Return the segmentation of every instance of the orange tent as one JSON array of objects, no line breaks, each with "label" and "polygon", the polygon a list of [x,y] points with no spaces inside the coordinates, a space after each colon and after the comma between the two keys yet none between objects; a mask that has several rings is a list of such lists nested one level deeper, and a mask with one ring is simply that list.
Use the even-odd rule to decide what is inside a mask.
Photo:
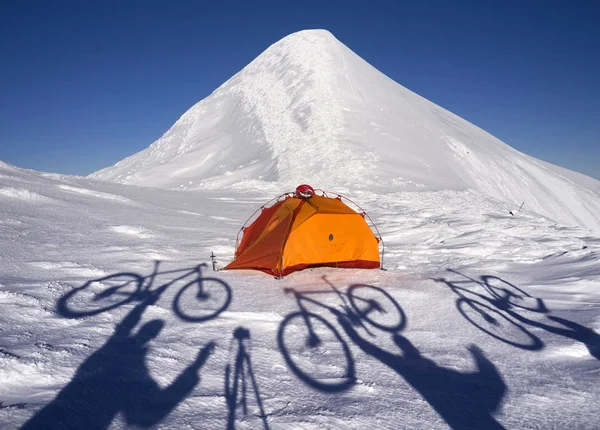
[{"label": "orange tent", "polygon": [[269,207],[264,206],[259,209],[260,213],[252,223],[239,231],[244,233],[235,252],[235,259],[223,269],[256,269],[280,277],[308,267],[325,266],[352,268],[380,268],[379,243],[382,239],[377,231],[377,237],[366,222],[364,212],[357,212],[344,203],[341,196],[329,197],[326,192],[321,191],[322,195],[317,195],[311,187],[308,193],[297,192],[304,186],[300,186],[295,193],[285,194],[277,198],[275,204]]}]

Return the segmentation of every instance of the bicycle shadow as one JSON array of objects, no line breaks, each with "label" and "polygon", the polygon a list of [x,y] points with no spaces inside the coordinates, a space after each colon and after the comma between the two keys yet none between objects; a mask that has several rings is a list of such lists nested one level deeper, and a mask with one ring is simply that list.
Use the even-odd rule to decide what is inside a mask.
[{"label": "bicycle shadow", "polygon": [[250,340],[250,330],[240,326],[234,332],[234,337],[237,341],[237,353],[234,361],[233,370],[230,364],[226,364],[225,375],[225,388],[224,388],[226,403],[228,407],[228,411],[227,430],[234,430],[237,410],[241,407],[242,411],[244,417],[248,416],[248,389],[252,390],[254,395],[259,412],[256,416],[260,419],[265,430],[269,430],[268,417],[265,413],[252,365],[250,355],[247,350],[245,342]]},{"label": "bicycle shadow", "polygon": [[498,409],[507,390],[507,386],[495,365],[486,357],[481,349],[475,345],[471,345],[469,349],[477,366],[477,371],[470,373],[464,373],[437,365],[433,360],[423,357],[418,349],[405,337],[396,332],[392,337],[401,354],[397,354],[386,351],[361,336],[353,325],[343,319],[339,321],[345,332],[355,345],[396,372],[420,394],[446,422],[453,429],[479,428],[484,429],[503,429],[504,427],[494,418],[493,413]]},{"label": "bicycle shadow", "polygon": [[[559,327],[526,317],[522,311],[546,314],[550,313],[542,299],[532,297],[524,291],[511,283],[499,277],[490,275],[483,275],[476,279],[472,278],[457,271],[449,269],[450,272],[457,274],[468,280],[467,283],[472,283],[483,288],[487,292],[488,296],[475,292],[476,297],[485,300],[489,305],[484,305],[491,313],[486,316],[489,321],[495,320],[491,312],[502,315],[507,320],[513,319],[512,324],[518,325],[515,321],[522,323],[520,327],[538,340],[540,347],[524,349],[542,349],[545,345],[538,337],[527,331],[526,327],[534,327],[550,333],[565,337],[584,344],[593,357],[600,360],[600,335],[593,330],[575,322],[559,317],[547,314],[546,318],[564,326]],[[457,287],[456,282],[450,281],[444,278],[435,279],[435,281],[444,283],[460,296],[460,290],[467,290],[461,287]],[[524,298],[535,300],[536,306],[527,307],[511,303],[511,298],[520,300]],[[471,323],[481,330],[491,335],[491,333],[473,322],[467,318]],[[494,292],[498,290],[503,291],[502,297]],[[504,286],[493,285],[498,283]],[[508,343],[505,339],[499,339]],[[493,337],[499,338],[493,334]]]},{"label": "bicycle shadow", "polygon": [[[330,289],[302,291],[288,287],[285,292],[293,295],[300,309],[287,315],[280,324],[278,332],[278,347],[289,369],[303,382],[309,386],[320,391],[333,393],[347,390],[356,384],[356,371],[355,362],[347,342],[341,335],[338,329],[324,315],[333,315],[333,321],[343,319],[353,325],[359,326],[373,336],[375,331],[391,332],[405,329],[406,319],[404,312],[398,303],[383,289],[371,285],[361,284],[350,285],[344,292],[323,277]],[[340,298],[340,304],[332,306],[324,300],[317,300],[314,296],[327,297],[329,296]],[[332,358],[337,362],[331,363]]]},{"label": "bicycle shadow", "polygon": [[[202,268],[208,265],[200,264],[189,268],[159,271],[161,261],[155,259],[153,272],[146,276],[132,272],[122,272],[87,281],[82,286],[74,288],[58,299],[56,310],[59,315],[68,318],[77,318],[93,316],[115,309],[128,303],[142,300],[154,291],[160,289],[164,290],[182,282],[186,282],[174,296],[172,303],[172,311],[182,320],[188,322],[203,322],[214,318],[229,307],[232,297],[232,291],[230,286],[221,279],[212,277],[205,277],[202,272]],[[153,284],[160,284],[156,288]],[[168,277],[167,281],[162,279]]]},{"label": "bicycle shadow", "polygon": [[444,284],[457,295],[456,308],[463,317],[479,330],[496,339],[511,346],[527,350],[539,350],[543,348],[544,344],[541,339],[509,316],[504,311],[511,306],[508,300],[502,297],[492,297],[459,285],[473,282],[482,287],[478,282],[449,268],[449,271],[465,277],[468,281],[449,280],[445,278],[431,278],[435,282]]},{"label": "bicycle shadow", "polygon": [[158,336],[164,325],[164,320],[155,319],[144,324],[133,334],[134,329],[138,325],[145,310],[156,302],[166,287],[162,287],[148,294],[146,298],[135,306],[117,326],[114,333],[103,346],[86,359],[84,363],[78,368],[73,378],[49,404],[44,407],[22,426],[21,430],[46,429],[68,429],[83,428],[93,430],[107,429],[117,414],[121,413],[127,425],[147,428],[155,425],[161,421],[183,400],[188,396],[200,381],[198,373],[212,352],[215,344],[211,342],[202,347],[194,360],[170,385],[163,389],[152,378],[146,365],[146,358],[149,342]]}]

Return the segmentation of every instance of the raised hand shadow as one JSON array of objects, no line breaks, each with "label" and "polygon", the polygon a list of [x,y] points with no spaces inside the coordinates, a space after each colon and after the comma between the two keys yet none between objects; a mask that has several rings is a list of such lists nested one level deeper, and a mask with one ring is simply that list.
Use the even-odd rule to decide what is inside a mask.
[{"label": "raised hand shadow", "polygon": [[392,338],[402,354],[391,353],[364,339],[351,324],[340,319],[340,323],[351,340],[366,353],[381,361],[405,379],[432,407],[447,423],[452,429],[503,429],[502,425],[494,418],[493,414],[501,403],[507,387],[496,367],[475,344],[468,348],[477,364],[477,372],[464,373],[437,365],[433,360],[423,357],[418,349],[405,337],[397,333]]}]

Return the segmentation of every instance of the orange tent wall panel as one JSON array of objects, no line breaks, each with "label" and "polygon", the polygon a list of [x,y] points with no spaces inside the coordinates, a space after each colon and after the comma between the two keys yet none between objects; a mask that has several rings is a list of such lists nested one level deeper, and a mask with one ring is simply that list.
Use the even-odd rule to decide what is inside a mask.
[{"label": "orange tent wall panel", "polygon": [[356,213],[332,214],[324,214],[319,212],[297,227],[290,233],[285,246],[283,256],[283,264],[284,268],[302,265],[310,266],[317,264],[337,265],[339,263],[353,261],[370,261],[374,263],[375,267],[379,267],[379,256],[378,241],[360,214]]},{"label": "orange tent wall panel", "polygon": [[250,248],[259,243],[274,230],[281,221],[291,216],[302,201],[299,199],[286,199],[285,201],[279,202],[275,205],[269,208],[265,208],[254,222],[244,231],[242,240],[236,252],[236,257],[240,255]]},{"label": "orange tent wall panel", "polygon": [[264,234],[255,242],[238,255],[225,269],[256,269],[265,271],[268,273],[274,273],[279,274],[279,267],[283,250],[284,238],[289,230],[291,224],[293,220],[293,212],[280,209],[279,216],[273,216],[267,226]]},{"label": "orange tent wall panel", "polygon": [[261,234],[263,233],[266,226],[275,212],[279,209],[283,202],[277,202],[276,204],[268,208],[264,208],[254,222],[244,229],[242,239],[236,251],[235,255],[236,257],[246,250],[249,246],[253,245]]},{"label": "orange tent wall panel", "polygon": [[316,214],[356,214],[356,212],[343,203],[341,200],[333,198],[328,198],[314,195],[310,200],[305,202],[300,208],[296,216],[292,227],[292,231],[299,227],[311,217]]},{"label": "orange tent wall panel", "polygon": [[356,213],[354,210],[345,204],[338,198],[332,198],[320,196],[316,195],[308,201],[309,205],[313,206],[317,208],[319,213],[333,213],[340,214],[344,213],[351,214]]}]

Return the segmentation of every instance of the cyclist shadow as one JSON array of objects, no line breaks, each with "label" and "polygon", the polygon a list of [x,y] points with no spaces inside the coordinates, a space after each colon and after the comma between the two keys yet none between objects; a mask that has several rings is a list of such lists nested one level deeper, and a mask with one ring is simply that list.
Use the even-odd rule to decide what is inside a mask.
[{"label": "cyclist shadow", "polygon": [[[562,328],[524,317],[511,306],[503,310],[509,315],[524,324],[544,330],[550,333],[562,336],[583,343],[594,358],[600,360],[600,335],[593,330],[575,322],[559,317],[547,315],[548,319],[562,325]],[[499,281],[510,288],[519,289],[507,281],[495,276],[485,275],[481,277],[481,282],[489,288],[493,288],[492,282]],[[543,303],[542,299],[536,299],[538,300]]]},{"label": "cyclist shadow", "polygon": [[396,354],[380,348],[363,337],[348,321],[341,319],[340,322],[345,332],[355,345],[396,372],[420,394],[448,424],[453,429],[477,428],[494,429],[504,429],[502,425],[496,421],[493,415],[500,405],[506,391],[507,387],[499,372],[495,366],[476,345],[471,345],[469,349],[477,366],[477,372],[462,373],[452,369],[439,366],[433,360],[423,357],[416,347],[405,337],[397,333],[393,334],[393,340],[402,353]]},{"label": "cyclist shadow", "polygon": [[[511,283],[496,276],[486,275],[480,276],[479,281],[454,270],[448,270],[465,278],[470,282],[482,287],[486,292],[491,293],[492,298],[476,292],[476,296],[485,300],[494,308],[483,306],[487,308],[521,323],[524,327],[533,327],[583,343],[593,357],[600,360],[600,335],[593,330],[575,322],[562,318],[546,314],[546,318],[561,325],[562,327],[552,325],[525,316],[520,312],[524,310],[537,313],[548,314],[549,311],[542,299],[532,297],[524,291]],[[442,278],[435,281],[444,283],[460,296],[462,294],[457,290],[465,290],[446,279]],[[520,300],[525,298],[536,302],[536,307],[511,304],[511,300]],[[538,339],[540,345],[539,350],[545,345]],[[494,320],[493,316],[487,315],[488,319]],[[496,292],[501,290],[502,294]]]},{"label": "cyclist shadow", "polygon": [[136,333],[132,333],[141,319],[143,312],[157,301],[164,287],[151,293],[141,302],[135,306],[117,326],[114,333],[103,346],[91,355],[77,370],[73,378],[51,402],[38,412],[25,425],[21,429],[67,429],[80,428],[101,430],[108,428],[117,414],[121,413],[127,425],[146,428],[157,424],[163,419],[184,399],[188,396],[199,382],[198,372],[210,355],[214,347],[212,342],[201,348],[195,359],[170,385],[163,389],[151,377],[145,362],[149,342],[158,336],[164,325],[164,321],[156,319],[143,324]]},{"label": "cyclist shadow", "polygon": [[237,341],[237,352],[233,368],[230,364],[226,364],[225,375],[225,397],[228,408],[228,416],[227,429],[231,430],[235,429],[235,421],[238,408],[242,407],[242,412],[244,417],[248,416],[248,397],[247,393],[249,389],[253,391],[259,414],[254,416],[259,417],[262,422],[262,426],[265,430],[269,429],[267,418],[263,407],[261,398],[252,365],[251,359],[246,347],[246,341],[250,341],[250,330],[240,326],[234,332],[234,337]]},{"label": "cyclist shadow", "polygon": [[[449,269],[450,272],[466,277],[467,281],[451,280],[444,278],[431,278],[435,282],[444,284],[457,295],[456,307],[460,314],[476,328],[494,338],[514,347],[527,350],[541,350],[544,346],[542,340],[503,311],[511,307],[509,297],[494,295],[486,289],[484,294],[460,285],[475,283],[482,286],[479,282],[463,275],[456,271]],[[538,301],[536,306],[540,307],[538,312],[548,312],[543,302]],[[486,292],[491,294],[489,297]]]},{"label": "cyclist shadow", "polygon": [[[337,287],[324,276],[322,278],[330,288],[323,290],[302,290],[287,288],[284,292],[293,296],[299,309],[287,315],[280,324],[278,332],[278,346],[289,369],[304,383],[320,391],[333,393],[347,390],[356,384],[356,366],[347,341],[331,321],[342,320],[352,325],[359,326],[372,336],[377,332],[393,332],[403,330],[406,324],[406,317],[403,310],[393,297],[382,288],[365,284],[352,284],[345,291]],[[325,297],[335,297],[339,299],[338,304],[332,305]],[[333,356],[339,365],[329,366]],[[333,320],[327,316],[334,316]]]}]

